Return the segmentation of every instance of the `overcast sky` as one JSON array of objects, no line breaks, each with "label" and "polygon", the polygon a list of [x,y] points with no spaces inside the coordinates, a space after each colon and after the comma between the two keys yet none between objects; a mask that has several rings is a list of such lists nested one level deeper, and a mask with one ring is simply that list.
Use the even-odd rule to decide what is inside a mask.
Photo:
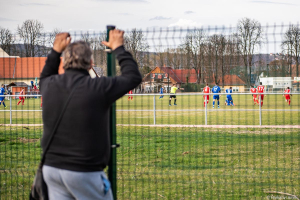
[{"label": "overcast sky", "polygon": [[4,28],[8,28],[15,33],[17,26],[27,19],[36,19],[43,23],[44,27],[44,31],[51,31],[55,28],[65,31],[76,30],[93,30],[97,31],[104,30],[107,24],[112,24],[122,29],[127,30],[132,28],[145,29],[152,27],[166,27],[183,26],[194,27],[209,26],[236,26],[237,20],[244,17],[248,17],[260,21],[263,25],[276,23],[277,25],[293,23],[298,23],[300,16],[299,8],[300,2],[296,0],[232,0],[216,0],[212,1],[208,0],[0,0],[0,26]]}]

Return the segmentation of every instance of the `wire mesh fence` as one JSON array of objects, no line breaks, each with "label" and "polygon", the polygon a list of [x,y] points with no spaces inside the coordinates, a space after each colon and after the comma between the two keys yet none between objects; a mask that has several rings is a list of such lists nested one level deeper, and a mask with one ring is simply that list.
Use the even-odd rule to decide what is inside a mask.
[{"label": "wire mesh fence", "polygon": [[[117,141],[121,146],[117,150],[117,199],[259,199],[281,197],[299,198],[299,154],[300,103],[299,90],[299,60],[300,30],[298,25],[261,26],[258,22],[244,20],[236,27],[168,28],[141,30],[135,29],[126,31],[124,45],[132,54],[139,66],[144,82],[116,102]],[[43,132],[42,111],[42,99],[39,92],[39,77],[54,39],[54,33],[40,33],[38,41],[32,45],[21,35],[12,35],[12,43],[5,46],[1,44],[0,67],[0,83],[4,84],[0,109],[0,199],[28,199],[29,190],[41,155],[40,140]],[[94,62],[89,74],[96,79],[107,74],[107,61],[105,48],[99,43],[107,37],[105,32],[71,32],[72,40],[83,40],[89,42],[92,49]],[[261,93],[257,94],[259,85],[265,86]],[[58,73],[64,73],[62,62]],[[217,82],[220,90],[213,93]],[[204,92],[205,86],[209,86],[209,93]],[[117,64],[117,75],[121,73]],[[256,90],[253,94],[250,86]]]}]

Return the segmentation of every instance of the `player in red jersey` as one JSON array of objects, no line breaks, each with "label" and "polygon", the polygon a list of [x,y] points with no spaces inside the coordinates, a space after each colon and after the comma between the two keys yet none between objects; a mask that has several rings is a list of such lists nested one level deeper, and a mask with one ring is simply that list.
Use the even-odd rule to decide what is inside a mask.
[{"label": "player in red jersey", "polygon": [[[207,104],[208,104],[209,100],[209,95],[208,95],[203,95],[204,101],[204,108],[205,106]],[[204,86],[203,93],[207,93],[208,94],[210,92],[210,88],[209,87],[207,83],[205,88]],[[207,102],[206,104],[205,102],[205,96],[207,100]]]},{"label": "player in red jersey", "polygon": [[[260,84],[257,88],[257,92],[260,93],[264,93],[264,85],[263,87],[262,82],[260,82]],[[264,94],[260,95],[258,95],[258,98],[261,98],[261,106],[263,106]]]},{"label": "player in red jersey", "polygon": [[251,90],[250,90],[252,94],[254,103],[255,106],[257,102],[258,105],[259,104],[256,93],[257,93],[257,89],[255,88],[253,88],[255,87],[251,85]]},{"label": "player in red jersey", "polygon": [[18,106],[20,103],[21,101],[23,106],[24,104],[25,99],[23,95],[24,95],[24,88],[22,88],[21,92],[19,94],[19,102],[17,104]]},{"label": "player in red jersey", "polygon": [[128,98],[128,102],[131,98],[132,101],[133,97],[133,96],[129,94],[132,94],[133,94],[132,90],[131,89],[128,93],[129,95]]},{"label": "player in red jersey", "polygon": [[284,92],[284,93],[283,97],[284,95],[287,103],[288,102],[289,107],[290,105],[290,101],[291,103],[290,96],[292,96],[292,94],[290,94],[290,89],[288,86],[287,88]]}]

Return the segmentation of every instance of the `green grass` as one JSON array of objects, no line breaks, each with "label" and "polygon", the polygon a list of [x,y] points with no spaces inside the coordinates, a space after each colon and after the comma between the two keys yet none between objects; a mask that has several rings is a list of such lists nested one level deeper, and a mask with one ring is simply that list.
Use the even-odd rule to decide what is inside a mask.
[{"label": "green grass", "polygon": [[[194,95],[182,95],[184,96],[177,95],[177,106],[168,107],[168,95],[165,95],[163,99],[159,99],[157,95],[155,99],[156,105],[156,124],[182,124],[201,125],[205,124],[205,111],[203,105],[203,97]],[[221,110],[216,109],[212,110],[212,95],[208,107],[208,124],[211,125],[259,125],[259,111],[258,106],[253,106],[252,95],[232,95],[236,106],[224,106],[225,99],[225,95],[222,95],[220,101]],[[300,112],[295,110],[300,109],[300,95],[293,95],[291,106],[286,103],[284,97],[280,94],[276,95],[267,95],[264,101],[264,105],[262,108],[262,125],[300,125]],[[128,101],[126,96],[117,101],[117,124],[154,124],[153,100],[153,96],[134,96],[132,101]],[[12,124],[42,124],[41,116],[42,112],[26,111],[21,112],[12,112]],[[40,99],[25,99],[25,106],[17,105],[18,100],[12,100],[12,110],[41,110],[40,105]],[[10,124],[10,112],[0,112],[0,124]],[[6,110],[9,110],[9,101],[6,100],[7,107]],[[4,106],[0,106],[0,110],[4,110]],[[278,110],[280,109],[284,109],[284,111]],[[250,109],[246,111],[243,109]],[[269,110],[271,109],[278,109],[276,110]]]},{"label": "green grass", "polygon": [[[258,129],[254,128],[248,129],[216,129],[194,128],[171,128],[167,126],[163,128],[151,127],[117,126],[117,142],[122,145],[117,150],[117,175],[118,199],[266,199],[271,195],[264,192],[269,191],[276,191],[299,195],[300,191],[300,179],[299,175],[300,155],[299,147],[300,143],[299,129]],[[40,140],[42,133],[42,127],[2,127],[0,129],[0,199],[28,199],[28,192],[39,161],[41,151],[40,146]]]}]

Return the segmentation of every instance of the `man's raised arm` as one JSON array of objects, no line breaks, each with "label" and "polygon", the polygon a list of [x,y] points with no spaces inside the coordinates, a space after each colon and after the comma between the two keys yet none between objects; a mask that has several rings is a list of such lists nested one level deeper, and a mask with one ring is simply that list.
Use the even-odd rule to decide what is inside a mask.
[{"label": "man's raised arm", "polygon": [[42,71],[40,78],[40,86],[42,85],[43,79],[49,76],[53,75],[58,74],[58,70],[60,63],[60,57],[62,53],[69,43],[70,43],[71,39],[70,34],[68,33],[60,33],[56,35],[55,40],[53,46],[53,48],[47,58],[46,63]]},{"label": "man's raised arm", "polygon": [[104,82],[107,101],[111,103],[115,101],[122,96],[139,85],[142,81],[142,77],[138,69],[138,66],[136,62],[133,58],[131,54],[125,50],[123,45],[124,41],[123,34],[124,36],[124,31],[118,30],[117,29],[109,31],[109,42],[103,41],[102,44],[112,49],[118,60],[120,65],[122,74],[120,76],[112,77],[103,77],[101,80]]}]

